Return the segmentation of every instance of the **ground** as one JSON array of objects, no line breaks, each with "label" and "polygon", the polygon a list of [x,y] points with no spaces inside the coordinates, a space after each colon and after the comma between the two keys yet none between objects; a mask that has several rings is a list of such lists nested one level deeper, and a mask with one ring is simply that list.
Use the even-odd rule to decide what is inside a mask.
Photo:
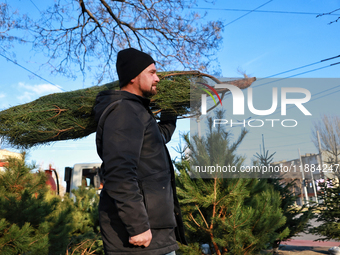
[{"label": "ground", "polygon": [[[278,255],[310,255],[329,254],[328,249],[335,246],[339,246],[340,242],[336,240],[331,240],[322,242],[314,241],[322,236],[312,235],[313,234],[300,233],[297,237],[291,238],[293,240],[285,241],[281,244]],[[321,224],[314,219],[313,218],[310,222],[312,226],[316,226]]]},{"label": "ground", "polygon": [[[301,246],[292,246],[289,245],[285,246],[281,246],[278,253],[275,254],[278,255],[312,255],[329,254],[328,249],[331,247],[321,247]],[[266,251],[262,254],[273,254],[269,251]]]}]

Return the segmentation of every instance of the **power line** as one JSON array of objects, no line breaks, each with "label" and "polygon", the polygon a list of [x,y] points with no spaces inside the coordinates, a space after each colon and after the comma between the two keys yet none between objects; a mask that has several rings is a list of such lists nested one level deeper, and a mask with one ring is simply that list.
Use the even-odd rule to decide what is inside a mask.
[{"label": "power line", "polygon": [[[301,69],[307,67],[317,64],[328,61],[333,59],[338,58],[340,57],[340,55],[339,55],[337,56],[336,56],[325,59],[315,62],[311,64],[306,65],[299,67],[288,70],[283,72],[277,73],[273,75],[268,76],[264,78],[261,79],[269,78],[283,74]],[[331,66],[335,64],[333,64],[329,65]],[[334,63],[336,64],[338,63]]]},{"label": "power line", "polygon": [[[320,96],[316,98],[315,97],[312,99],[307,102],[311,102],[322,98],[330,95],[334,95],[336,93],[340,92],[340,90],[339,90],[332,92],[325,95]],[[315,96],[334,89],[340,87],[340,85],[337,85],[337,86],[321,91],[313,95]],[[277,114],[281,108],[280,106],[275,110],[275,112],[271,114]],[[288,110],[294,107],[292,104],[291,106],[287,107],[287,111]]]},{"label": "power line", "polygon": [[251,13],[262,7],[267,4],[273,1],[274,0],[271,0],[267,2],[254,9],[249,11],[245,14],[228,23],[224,26],[227,26],[242,18]]},{"label": "power line", "polygon": [[[207,8],[199,7],[195,7],[191,9],[195,9],[209,10],[224,11],[229,11],[248,12],[253,12],[266,13],[285,14],[304,15],[320,15],[320,13],[306,12],[298,12],[282,11],[264,10],[259,10],[253,9],[255,10],[239,9],[217,8]],[[340,14],[332,13],[326,15],[339,16]]]},{"label": "power line", "polygon": [[37,6],[32,0],[30,0],[30,1],[41,14],[41,11]]},{"label": "power line", "polygon": [[65,92],[65,90],[51,82],[42,77],[30,70],[21,65],[7,57],[0,53],[0,56],[4,57],[7,60],[22,68],[27,71],[41,79],[58,88]]},{"label": "power line", "polygon": [[[253,88],[265,85],[283,80],[294,77],[304,74],[312,72],[326,68],[339,64],[340,64],[340,62],[336,62],[338,63],[333,63],[329,65],[310,70],[293,75],[290,76],[265,83],[254,86],[253,87]],[[271,75],[267,77],[259,79],[258,81],[267,78],[286,73],[300,69],[317,64],[331,60],[335,59],[340,57],[340,55],[336,56],[334,56],[329,58],[318,61],[311,64],[306,65],[296,68],[291,69],[277,74]],[[333,94],[340,92],[340,90],[338,90],[328,94],[314,98],[308,102],[310,102]],[[315,96],[326,92],[334,89],[340,87],[340,84],[336,86],[328,89],[326,89],[315,94],[313,95]],[[277,114],[281,108],[282,107],[278,107],[273,114]],[[287,108],[287,110],[293,107],[294,106],[291,106]]]},{"label": "power line", "polygon": [[[333,94],[340,92],[340,90],[338,90],[333,92],[332,92],[322,96],[315,98],[314,98],[308,102],[310,102],[324,97],[331,95],[335,95]],[[340,87],[340,85],[334,87],[330,89],[329,89],[319,92],[316,94],[314,95],[320,94],[333,89],[339,87]]]},{"label": "power line", "polygon": [[[307,102],[311,102],[319,99],[330,95],[334,95],[336,93],[340,92],[340,90],[339,90],[332,92],[325,95],[320,96],[316,98],[315,97],[312,99]],[[338,86],[332,87],[332,88],[321,91],[315,94],[314,95],[314,96],[320,94],[321,94],[330,90],[340,87],[340,85],[336,85]],[[290,109],[294,107],[292,104],[290,107],[287,107],[287,110]],[[279,109],[282,107],[277,108]]]},{"label": "power line", "polygon": [[321,60],[320,62],[323,62],[337,58],[339,58],[340,56],[339,54],[338,56],[336,56],[329,58]]},{"label": "power line", "polygon": [[[336,93],[340,92],[340,90],[336,90],[338,91],[331,92],[325,95],[320,96],[316,98],[314,98],[308,101],[309,102],[311,102],[322,98],[330,95],[334,95]],[[340,85],[338,85],[331,88],[327,89],[326,89],[315,94],[314,95],[314,96],[317,95],[321,94],[334,89],[340,87]],[[279,113],[279,111],[281,108],[281,106],[280,106],[275,110],[276,111],[271,114],[273,115]],[[288,110],[294,107],[292,104],[291,106],[287,107],[287,111]]]},{"label": "power line", "polygon": [[[267,78],[297,70],[303,68],[317,64],[331,60],[335,59],[340,57],[340,55],[329,58],[306,65],[296,68],[291,69],[274,75],[268,76]],[[340,64],[340,62],[336,62],[338,63],[333,63],[329,65],[318,68],[300,73],[298,74],[292,75],[288,77],[273,81],[274,82],[278,81],[297,76],[303,74],[315,71],[329,67],[339,64]],[[321,95],[321,96],[315,98],[315,97],[311,100],[309,102],[317,100],[330,95],[334,95],[336,93],[340,92],[340,89],[329,93],[325,95]],[[319,95],[321,94],[340,87],[340,85],[338,85],[331,88],[323,90],[315,94],[314,95],[314,96]],[[310,142],[303,142],[301,143],[292,144],[286,145],[280,145],[280,147],[286,147],[295,145],[306,144]],[[281,108],[282,107],[278,107],[273,114],[277,114]],[[269,82],[267,83],[261,84],[257,86],[253,86],[256,87],[260,86],[271,83],[273,82]],[[293,108],[293,106],[289,106],[291,107],[287,107],[287,110]],[[254,150],[249,148],[245,150]],[[267,148],[272,148],[270,147],[269,147]]]},{"label": "power line", "polygon": [[261,78],[260,80],[273,77],[284,74],[290,72],[294,71],[307,67],[317,64],[321,63],[319,62],[321,61],[316,61],[318,62],[315,62],[311,64],[305,65],[300,67],[294,68],[289,70],[274,74],[275,75],[271,75],[264,78]]},{"label": "power line", "polygon": [[[301,69],[307,67],[314,65],[331,60],[335,59],[340,57],[340,55],[336,56],[319,61],[306,65],[295,68],[268,76],[264,78],[259,79],[258,81],[268,78],[274,77],[279,75],[287,73]],[[293,75],[283,78],[269,82],[261,84],[254,86],[254,88],[257,87],[269,84],[275,82],[290,78],[298,76],[304,74],[312,72],[326,68],[339,64],[340,64],[340,62],[336,62],[338,63],[333,63],[329,65],[321,67],[307,71],[303,72]]]},{"label": "power line", "polygon": [[327,89],[323,91],[319,92],[313,95],[315,96],[323,93],[329,91],[338,87],[340,87],[340,85],[337,85],[337,86]]},{"label": "power line", "polygon": [[[340,62],[338,62],[332,64],[311,70],[307,71],[297,74],[287,77],[276,80],[262,84],[255,86],[254,87],[254,88],[257,87],[271,83],[294,77],[299,75],[304,74],[322,69],[333,66],[339,64],[340,64]],[[330,95],[334,95],[336,93],[340,92],[340,89],[329,93],[325,95],[320,96],[315,98],[316,95],[320,95],[321,94],[340,87],[340,85],[339,85],[323,90],[313,95],[315,97],[311,100],[307,102],[309,102],[317,100]],[[335,59],[340,57],[340,55],[329,58],[325,59],[324,59],[320,61],[307,65],[297,68],[292,69],[284,72],[282,72],[279,74],[285,73],[290,71],[299,69],[304,67],[313,65],[319,63]],[[272,114],[273,115],[279,113],[279,111],[281,108],[282,107],[278,107]],[[293,106],[289,106],[291,107],[287,107],[287,110],[293,108]],[[276,76],[274,75],[273,75],[269,77]]]},{"label": "power line", "polygon": [[[329,65],[325,66],[318,68],[307,71],[293,75],[283,78],[279,79],[275,79],[275,80],[264,83],[254,86],[255,87],[253,88],[258,87],[269,84],[283,80],[295,77],[301,75],[312,72],[326,68],[331,66],[332,65]],[[264,77],[263,79],[265,79]]]}]

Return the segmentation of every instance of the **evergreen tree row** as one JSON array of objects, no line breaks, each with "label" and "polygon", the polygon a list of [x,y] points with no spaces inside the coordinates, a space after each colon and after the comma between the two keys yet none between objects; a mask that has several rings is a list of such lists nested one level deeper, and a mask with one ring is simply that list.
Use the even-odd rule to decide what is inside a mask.
[{"label": "evergreen tree row", "polygon": [[[191,165],[233,165],[239,168],[244,161],[243,157],[237,155],[237,149],[246,135],[246,130],[242,131],[236,142],[231,142],[231,134],[221,129],[215,130],[211,128],[204,138],[184,136],[187,146],[180,161],[174,162],[178,172],[176,178],[178,195],[180,200],[189,246],[181,246],[178,254],[186,255],[207,254],[202,252],[210,249],[210,254],[225,255],[257,254],[264,249],[277,249],[282,241],[286,240],[306,230],[316,207],[294,207],[297,198],[291,188],[294,182],[284,183],[282,179],[248,178],[225,178],[226,176],[213,175],[209,178],[194,178]],[[8,255],[21,254],[104,254],[100,234],[97,207],[99,198],[94,189],[80,188],[74,192],[76,199],[72,199],[67,195],[62,198],[51,194],[47,185],[45,173],[33,172],[36,166],[27,164],[24,159],[9,159],[9,163],[4,172],[0,172],[0,254]],[[335,239],[340,241],[339,220],[339,186],[326,184],[321,192],[323,204],[318,208],[318,220],[323,223],[318,227],[314,228],[310,232],[325,236],[324,240]],[[263,152],[256,155],[258,162],[253,164],[271,164],[274,153],[270,155],[263,147]]]},{"label": "evergreen tree row", "polygon": [[0,172],[0,254],[5,255],[28,254],[41,255],[80,254],[98,254],[103,254],[102,245],[99,232],[97,211],[98,197],[94,189],[87,190],[82,188],[75,191],[75,202],[67,196],[62,198],[51,194],[49,188],[46,184],[46,175],[42,172],[33,173],[34,165],[29,165],[25,162],[25,158],[21,159],[17,159],[11,158],[4,172]]},{"label": "evergreen tree row", "polygon": [[[237,140],[232,143],[230,138],[232,134],[218,127],[212,129],[212,118],[208,119],[209,131],[204,137],[184,135],[186,146],[181,152],[181,161],[174,162],[179,172],[177,179],[177,191],[181,205],[190,246],[181,246],[179,254],[187,255],[210,254],[223,255],[230,254],[235,255],[256,254],[265,249],[272,249],[274,253],[278,251],[279,243],[307,230],[308,222],[313,216],[313,207],[294,207],[297,197],[291,189],[295,182],[286,183],[280,178],[271,179],[263,178],[240,178],[236,175],[218,173],[196,176],[196,170],[191,166],[235,166],[239,170],[245,159],[235,153],[246,135],[247,131],[243,129]],[[253,163],[267,166],[271,163],[274,154],[270,154],[263,148],[262,154],[256,154],[258,161]],[[218,112],[216,118],[221,120],[223,112]]]}]

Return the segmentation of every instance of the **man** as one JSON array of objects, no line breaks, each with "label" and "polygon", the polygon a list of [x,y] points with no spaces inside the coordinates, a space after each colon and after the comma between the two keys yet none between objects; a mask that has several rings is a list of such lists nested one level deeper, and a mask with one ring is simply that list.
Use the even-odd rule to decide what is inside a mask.
[{"label": "man", "polygon": [[120,91],[107,90],[98,94],[94,111],[98,124],[96,141],[98,153],[103,162],[102,166],[105,184],[101,194],[99,207],[100,223],[105,252],[108,255],[134,254],[139,255],[156,255],[173,254],[178,247],[176,240],[186,244],[182,221],[175,189],[174,170],[165,144],[170,140],[176,126],[176,116],[169,114],[162,113],[158,124],[149,108],[150,99],[146,98],[157,93],[156,89],[159,79],[156,73],[155,62],[151,56],[135,49],[131,48],[118,52],[116,65],[119,78]]}]

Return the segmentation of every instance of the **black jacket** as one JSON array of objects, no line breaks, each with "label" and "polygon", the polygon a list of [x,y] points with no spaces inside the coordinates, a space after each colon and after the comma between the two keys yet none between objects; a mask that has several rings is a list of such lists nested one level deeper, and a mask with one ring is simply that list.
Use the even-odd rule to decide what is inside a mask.
[{"label": "black jacket", "polygon": [[[101,228],[106,254],[148,254],[152,255],[163,254],[178,249],[175,239],[186,244],[179,206],[176,194],[174,171],[169,154],[165,145],[171,138],[176,126],[176,118],[162,114],[160,122],[158,124],[149,108],[150,100],[127,92],[110,90],[98,93],[95,109],[95,118],[99,122],[96,140],[98,154],[103,161],[102,168],[105,182],[99,207]],[[128,243],[128,237],[144,232],[150,228],[154,237],[148,248],[134,246]]]}]

